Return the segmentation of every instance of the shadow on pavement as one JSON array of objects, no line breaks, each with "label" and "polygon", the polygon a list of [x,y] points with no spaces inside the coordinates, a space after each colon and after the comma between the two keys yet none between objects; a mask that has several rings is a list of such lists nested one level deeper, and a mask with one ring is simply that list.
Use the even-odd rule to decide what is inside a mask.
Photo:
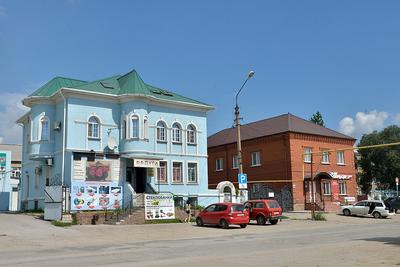
[{"label": "shadow on pavement", "polygon": [[398,237],[379,237],[363,239],[359,239],[359,240],[370,241],[377,242],[381,242],[387,245],[395,245],[400,246],[400,236]]}]

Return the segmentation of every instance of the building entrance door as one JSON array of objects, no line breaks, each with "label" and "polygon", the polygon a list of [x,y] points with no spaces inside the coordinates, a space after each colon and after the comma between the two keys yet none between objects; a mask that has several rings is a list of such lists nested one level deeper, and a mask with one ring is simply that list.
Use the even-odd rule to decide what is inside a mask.
[{"label": "building entrance door", "polygon": [[133,184],[132,184],[136,193],[145,193],[146,189],[147,171],[147,169],[145,168],[134,167],[133,180]]}]

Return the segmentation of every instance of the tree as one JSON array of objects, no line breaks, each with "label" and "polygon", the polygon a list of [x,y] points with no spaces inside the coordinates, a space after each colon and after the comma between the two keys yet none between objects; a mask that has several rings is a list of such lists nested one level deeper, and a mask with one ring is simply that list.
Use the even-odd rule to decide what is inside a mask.
[{"label": "tree", "polygon": [[[363,170],[361,174],[359,174],[358,180],[362,191],[367,194],[371,191],[372,183],[375,182],[380,187],[385,189],[390,188],[395,188],[395,183],[394,178],[400,176],[400,146],[396,146],[392,147],[388,147],[369,149],[364,149],[359,151],[360,155],[360,159],[358,160],[358,164]],[[400,138],[400,127],[392,125],[379,132],[375,131],[370,134],[366,134],[362,136],[359,146],[364,146],[399,142]]]},{"label": "tree", "polygon": [[310,121],[316,124],[321,126],[325,126],[324,123],[324,119],[323,121],[322,115],[318,110],[315,114],[314,113],[310,119]]}]

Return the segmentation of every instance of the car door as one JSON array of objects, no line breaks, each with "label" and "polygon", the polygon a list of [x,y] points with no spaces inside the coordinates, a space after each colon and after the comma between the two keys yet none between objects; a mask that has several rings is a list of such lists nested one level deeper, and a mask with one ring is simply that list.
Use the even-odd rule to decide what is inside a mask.
[{"label": "car door", "polygon": [[224,204],[217,204],[215,208],[215,210],[216,211],[212,212],[211,220],[213,221],[210,223],[215,224],[219,224],[221,218],[222,218],[226,215],[228,206]]},{"label": "car door", "polygon": [[256,216],[261,213],[262,214],[265,216],[268,214],[265,214],[265,209],[266,207],[264,202],[255,202],[253,206],[252,217],[252,218],[256,219]]},{"label": "car door", "polygon": [[363,201],[357,203],[352,207],[351,212],[352,214],[361,216],[367,214],[368,210],[367,202]]},{"label": "car door", "polygon": [[216,207],[216,205],[214,204],[205,208],[201,217],[201,220],[202,218],[204,224],[211,224],[212,222],[212,217]]}]

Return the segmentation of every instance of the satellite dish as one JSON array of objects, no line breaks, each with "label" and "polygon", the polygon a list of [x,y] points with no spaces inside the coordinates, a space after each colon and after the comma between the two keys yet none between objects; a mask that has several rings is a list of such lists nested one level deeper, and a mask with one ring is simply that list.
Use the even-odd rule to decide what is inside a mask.
[{"label": "satellite dish", "polygon": [[107,145],[110,150],[114,150],[117,146],[117,142],[115,138],[111,137],[109,137],[107,141]]}]

